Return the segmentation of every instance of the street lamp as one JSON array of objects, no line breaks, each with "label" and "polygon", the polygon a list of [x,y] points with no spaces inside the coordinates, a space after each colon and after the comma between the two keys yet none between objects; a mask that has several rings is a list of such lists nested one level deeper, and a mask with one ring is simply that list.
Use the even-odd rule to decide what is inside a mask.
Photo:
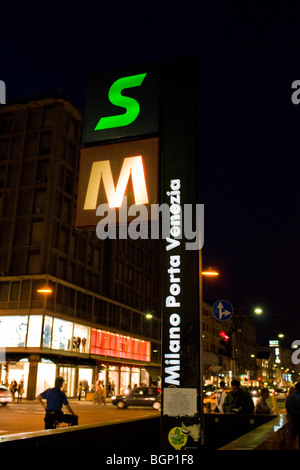
[{"label": "street lamp", "polygon": [[254,313],[257,315],[260,315],[264,312],[263,311],[260,307],[257,307],[254,309]]},{"label": "street lamp", "polygon": [[38,289],[37,288],[37,293],[43,294],[47,295],[52,293],[53,291],[53,290],[50,286],[46,285],[42,287]]},{"label": "street lamp", "polygon": [[214,269],[211,267],[210,267],[206,270],[202,271],[202,275],[210,277],[214,277],[219,276],[219,272]]}]

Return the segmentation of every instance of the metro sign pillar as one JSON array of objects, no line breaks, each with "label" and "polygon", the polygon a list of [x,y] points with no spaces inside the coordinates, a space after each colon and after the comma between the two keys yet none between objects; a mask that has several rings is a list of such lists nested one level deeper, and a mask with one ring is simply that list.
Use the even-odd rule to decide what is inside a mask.
[{"label": "metro sign pillar", "polygon": [[[202,385],[200,347],[200,314],[202,310],[201,265],[201,250],[188,250],[184,227],[182,222],[182,239],[171,236],[164,241],[163,254],[163,325],[162,348],[162,380],[163,398],[161,428],[161,445],[163,449],[175,450],[194,449],[199,448],[203,431],[203,415],[201,395]],[[163,142],[161,148],[162,194],[163,202],[170,206],[179,202],[182,212],[185,204],[192,204],[194,210],[199,202],[199,156],[197,152],[197,87],[196,82],[197,76],[195,62],[189,59],[167,63],[164,69],[162,84],[162,130]]]}]

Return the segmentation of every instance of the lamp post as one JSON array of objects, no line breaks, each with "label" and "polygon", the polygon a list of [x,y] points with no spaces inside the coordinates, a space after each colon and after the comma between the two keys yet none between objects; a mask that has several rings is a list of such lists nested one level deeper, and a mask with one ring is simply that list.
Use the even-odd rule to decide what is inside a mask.
[{"label": "lamp post", "polygon": [[200,417],[200,434],[201,444],[204,445],[204,421],[203,398],[203,378],[204,374],[203,365],[203,277],[210,278],[214,278],[219,276],[219,272],[211,267],[207,269],[202,270],[202,257],[200,249],[199,252],[199,267],[200,271],[199,276],[199,287],[200,297],[199,301],[200,303],[199,307],[200,317],[200,397],[201,401],[200,412],[201,410]]}]

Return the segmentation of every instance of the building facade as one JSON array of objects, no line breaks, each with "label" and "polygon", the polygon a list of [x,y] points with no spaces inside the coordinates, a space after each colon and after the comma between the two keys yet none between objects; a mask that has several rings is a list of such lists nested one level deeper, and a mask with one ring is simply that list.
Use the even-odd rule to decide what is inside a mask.
[{"label": "building facade", "polygon": [[[27,382],[26,394],[31,398],[46,385],[42,377],[51,377],[58,373],[67,376],[70,396],[75,396],[79,381],[87,380],[90,387],[98,377],[107,384],[113,380],[116,392],[131,384],[159,380],[161,321],[161,274],[160,243],[154,240],[99,240],[93,230],[80,232],[74,228],[82,118],[78,110],[64,96],[52,96],[27,99],[0,107],[0,313],[2,346],[6,351],[6,359],[1,368],[1,380],[7,382],[24,376]],[[53,290],[52,294],[46,297],[36,291],[42,283],[50,283]],[[151,321],[145,317],[150,312],[152,316]],[[51,369],[51,374],[40,372]]]}]

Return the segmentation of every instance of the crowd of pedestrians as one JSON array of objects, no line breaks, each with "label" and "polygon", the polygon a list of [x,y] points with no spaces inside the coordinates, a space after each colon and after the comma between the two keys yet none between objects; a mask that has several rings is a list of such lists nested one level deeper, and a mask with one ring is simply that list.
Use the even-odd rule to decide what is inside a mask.
[{"label": "crowd of pedestrians", "polygon": [[[268,388],[262,388],[260,391],[260,397],[255,406],[254,404],[251,395],[246,389],[242,389],[238,380],[233,379],[231,383],[231,389],[229,392],[225,390],[225,382],[221,380],[220,386],[216,394],[216,405],[215,412],[220,413],[258,414],[265,414],[269,415],[275,413],[267,401],[269,397],[269,392]],[[285,406],[291,432],[291,443],[298,437],[298,444],[300,450],[300,381],[289,389],[285,402]]]}]

